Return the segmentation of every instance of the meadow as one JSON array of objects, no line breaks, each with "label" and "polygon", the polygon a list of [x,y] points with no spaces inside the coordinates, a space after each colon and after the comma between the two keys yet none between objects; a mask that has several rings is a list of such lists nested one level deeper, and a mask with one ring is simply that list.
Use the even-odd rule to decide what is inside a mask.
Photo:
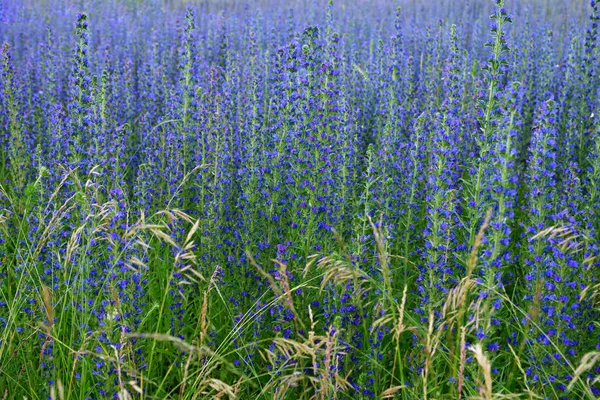
[{"label": "meadow", "polygon": [[600,396],[600,69],[598,39],[600,0],[576,0],[255,0],[0,0],[0,399],[86,400],[91,399],[405,399],[594,399]]}]

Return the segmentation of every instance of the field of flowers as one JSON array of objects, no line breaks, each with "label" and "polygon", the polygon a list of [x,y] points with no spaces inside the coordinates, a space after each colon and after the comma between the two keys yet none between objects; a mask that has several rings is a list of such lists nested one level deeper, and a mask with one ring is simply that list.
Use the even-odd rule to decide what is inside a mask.
[{"label": "field of flowers", "polygon": [[296,0],[195,0],[0,0],[0,399],[405,399],[593,399],[600,395],[600,67],[598,41],[600,0]]}]

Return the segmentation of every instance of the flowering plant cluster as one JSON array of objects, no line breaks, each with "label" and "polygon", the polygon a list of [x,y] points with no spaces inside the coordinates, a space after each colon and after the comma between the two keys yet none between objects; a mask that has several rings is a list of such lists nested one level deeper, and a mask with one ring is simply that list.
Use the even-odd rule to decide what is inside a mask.
[{"label": "flowering plant cluster", "polygon": [[559,0],[438,2],[314,0],[289,4],[268,0],[240,4],[207,0],[190,6],[179,0],[80,0],[0,1],[0,399],[190,399],[207,398],[340,399],[595,398],[600,395],[600,55],[599,44],[600,0],[582,4]]}]

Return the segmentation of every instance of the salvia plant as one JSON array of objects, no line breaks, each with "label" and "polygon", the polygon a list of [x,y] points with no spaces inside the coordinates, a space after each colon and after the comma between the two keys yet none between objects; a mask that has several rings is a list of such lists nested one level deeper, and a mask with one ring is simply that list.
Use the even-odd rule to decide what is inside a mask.
[{"label": "salvia plant", "polygon": [[600,3],[559,0],[467,0],[448,2],[311,0],[302,2],[248,1],[115,0],[110,2],[78,0],[11,1],[0,0],[0,399],[8,399],[442,399],[593,399],[600,396],[600,99],[598,31]]}]

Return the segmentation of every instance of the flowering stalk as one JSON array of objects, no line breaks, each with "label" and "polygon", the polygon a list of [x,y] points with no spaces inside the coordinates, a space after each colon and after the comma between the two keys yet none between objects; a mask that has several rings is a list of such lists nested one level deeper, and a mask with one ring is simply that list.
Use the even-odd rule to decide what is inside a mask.
[{"label": "flowering stalk", "polygon": [[25,133],[20,117],[20,110],[14,71],[11,58],[12,58],[9,45],[5,43],[2,48],[2,105],[5,110],[2,123],[2,130],[6,133],[2,136],[6,143],[6,147],[2,152],[2,169],[9,169],[5,172],[11,176],[14,183],[13,190],[17,193],[24,189],[26,181],[26,169],[29,165],[26,155],[27,153]]}]

